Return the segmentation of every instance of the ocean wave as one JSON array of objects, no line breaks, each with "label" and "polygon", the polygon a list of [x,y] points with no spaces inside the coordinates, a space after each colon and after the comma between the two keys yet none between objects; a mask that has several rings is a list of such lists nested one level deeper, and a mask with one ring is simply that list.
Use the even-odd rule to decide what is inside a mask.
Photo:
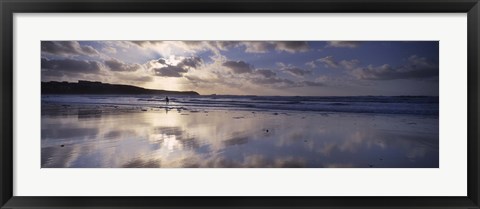
[{"label": "ocean wave", "polygon": [[[389,114],[433,115],[439,115],[439,103],[438,97],[426,97],[408,96],[386,97],[371,96],[351,97],[293,97],[271,96],[180,96],[178,97],[171,97],[168,106],[173,107],[185,107],[191,109],[243,109],[269,111],[277,111],[281,110],[286,111],[303,111],[328,112],[368,113]],[[151,106],[166,105],[164,96],[157,96],[133,95],[130,96],[118,95],[95,97],[85,95],[44,95],[41,102],[60,103],[101,104],[108,104],[146,106]]]}]

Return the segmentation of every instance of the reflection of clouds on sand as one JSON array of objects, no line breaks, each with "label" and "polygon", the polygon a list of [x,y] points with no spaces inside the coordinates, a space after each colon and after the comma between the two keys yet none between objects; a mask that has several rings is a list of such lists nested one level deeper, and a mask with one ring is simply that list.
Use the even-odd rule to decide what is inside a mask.
[{"label": "reflection of clouds on sand", "polygon": [[248,143],[248,137],[235,137],[228,139],[223,141],[223,143],[226,145],[224,146],[229,146],[240,145]]},{"label": "reflection of clouds on sand", "polygon": [[351,168],[355,166],[353,164],[345,163],[347,164],[335,163],[331,163],[333,164],[328,164],[324,166],[327,168]]},{"label": "reflection of clouds on sand", "polygon": [[42,135],[46,136],[44,137],[42,136],[43,139],[63,139],[67,138],[84,137],[95,137],[98,133],[98,129],[96,128],[68,128],[62,129],[58,128],[60,129],[46,129],[42,130]]},{"label": "reflection of clouds on sand", "polygon": [[263,168],[288,168],[305,167],[306,163],[306,159],[299,157],[287,156],[279,158],[272,159],[267,157],[263,155],[253,155],[251,156],[245,156],[242,161],[238,163],[239,164],[234,167],[240,167]]},{"label": "reflection of clouds on sand", "polygon": [[415,161],[416,158],[420,158],[424,156],[426,152],[426,149],[423,147],[415,147],[407,151],[407,158],[411,160],[411,161]]},{"label": "reflection of clouds on sand", "polygon": [[171,167],[215,167],[219,168],[240,167],[269,168],[322,167],[438,167],[438,132],[425,131],[424,126],[429,130],[439,130],[431,126],[438,126],[437,119],[420,119],[408,116],[409,121],[417,120],[417,126],[405,125],[405,119],[400,117],[382,117],[357,114],[329,114],[328,117],[321,114],[303,113],[275,114],[258,112],[254,114],[247,111],[209,111],[208,114],[202,111],[190,112],[187,116],[172,110],[167,115],[163,109],[115,114],[104,114],[100,117],[80,117],[70,114],[43,114],[42,119],[42,168],[53,167]]},{"label": "reflection of clouds on sand", "polygon": [[202,158],[198,156],[196,157],[183,158],[176,163],[167,165],[161,165],[164,167],[181,167],[194,168],[198,167],[215,168],[300,168],[306,166],[306,159],[301,158],[297,157],[287,156],[282,158],[278,158],[274,159],[266,157],[265,155],[255,154],[233,159],[231,158],[227,158],[222,155],[218,155],[207,157]]},{"label": "reflection of clouds on sand", "polygon": [[71,163],[78,158],[79,152],[78,148],[76,147],[65,147],[65,149],[57,149],[53,147],[49,147],[47,148],[43,148],[42,151],[42,167],[60,168],[65,167],[70,167]]},{"label": "reflection of clouds on sand", "polygon": [[329,142],[331,143],[324,143],[323,146],[322,145],[318,151],[320,153],[325,156],[330,156],[330,154],[335,148],[336,150],[337,144],[333,143]]},{"label": "reflection of clouds on sand", "polygon": [[363,144],[367,147],[371,147],[372,146],[372,142],[374,138],[366,132],[365,131],[363,132],[357,130],[350,135],[349,140],[347,140],[339,146],[339,149],[342,151],[354,152],[360,147],[358,146]]},{"label": "reflection of clouds on sand", "polygon": [[131,161],[130,161],[123,165],[122,166],[122,167],[127,168],[156,168],[161,167],[161,161],[159,160],[152,159],[148,160],[140,159],[135,159]]},{"label": "reflection of clouds on sand", "polygon": [[162,143],[161,147],[162,146],[171,151],[176,150],[182,150],[183,148],[182,144],[177,140],[175,135],[159,134],[151,134],[149,138],[150,141],[161,141]]},{"label": "reflection of clouds on sand", "polygon": [[305,158],[293,157],[290,156],[282,159],[276,159],[274,162],[274,167],[283,168],[299,168],[306,167],[307,163],[305,162],[307,161]]}]

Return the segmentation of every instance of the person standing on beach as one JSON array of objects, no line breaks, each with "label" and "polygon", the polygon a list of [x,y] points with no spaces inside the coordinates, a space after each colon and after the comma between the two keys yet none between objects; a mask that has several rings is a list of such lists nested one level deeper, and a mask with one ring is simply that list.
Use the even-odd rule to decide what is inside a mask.
[{"label": "person standing on beach", "polygon": [[170,104],[169,103],[169,99],[168,96],[166,96],[165,101],[166,101],[166,105]]}]

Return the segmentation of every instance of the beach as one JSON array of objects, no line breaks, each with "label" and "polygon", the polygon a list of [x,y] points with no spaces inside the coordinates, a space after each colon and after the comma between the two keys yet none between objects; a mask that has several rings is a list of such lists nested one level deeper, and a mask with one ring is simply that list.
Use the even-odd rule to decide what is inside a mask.
[{"label": "beach", "polygon": [[[141,103],[120,102],[97,97],[93,103],[86,98],[76,99],[59,97],[42,97],[41,138],[41,168],[439,168],[439,146],[438,113],[429,114],[392,114],[363,111],[341,111],[298,110],[290,104],[285,109],[276,103],[265,108],[253,105],[244,106],[216,105],[223,102],[209,103],[212,99],[196,98],[210,105],[187,105],[187,101],[173,101],[167,105],[161,102],[161,98],[134,98]],[[342,104],[335,100],[333,106],[344,108]],[[401,109],[396,101],[394,109]],[[422,108],[417,108],[415,112],[421,112]],[[388,104],[380,106],[388,109]],[[426,107],[424,112],[432,108]]]}]

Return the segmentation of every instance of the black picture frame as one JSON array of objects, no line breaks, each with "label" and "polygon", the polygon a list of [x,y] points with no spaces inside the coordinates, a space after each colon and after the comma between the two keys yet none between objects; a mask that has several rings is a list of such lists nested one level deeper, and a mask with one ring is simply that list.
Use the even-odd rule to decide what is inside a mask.
[{"label": "black picture frame", "polygon": [[[468,209],[479,208],[479,152],[480,148],[478,141],[479,131],[478,127],[479,61],[479,21],[480,5],[478,0],[335,0],[257,0],[253,1],[243,0],[122,0],[0,0],[2,28],[0,45],[2,49],[0,59],[1,66],[0,83],[1,110],[0,115],[2,125],[0,129],[1,134],[0,153],[0,202],[1,208],[463,208]],[[13,131],[13,112],[14,108],[13,99],[13,31],[13,13],[126,13],[200,13],[204,12],[221,13],[278,13],[282,12],[293,13],[468,13],[468,19],[468,180],[468,195],[464,197],[311,197],[125,197],[31,197],[13,196]]]}]

